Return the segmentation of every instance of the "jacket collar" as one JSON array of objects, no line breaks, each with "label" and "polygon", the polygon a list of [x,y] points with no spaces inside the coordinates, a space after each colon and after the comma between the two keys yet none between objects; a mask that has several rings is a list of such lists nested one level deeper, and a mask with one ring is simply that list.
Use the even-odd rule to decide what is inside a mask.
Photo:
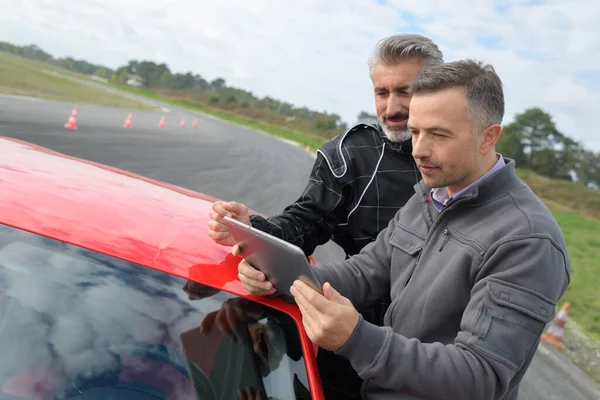
[{"label": "jacket collar", "polygon": [[[520,180],[515,171],[515,161],[507,157],[503,157],[506,165],[501,169],[484,180],[471,191],[464,195],[470,205],[481,205],[503,196],[510,191],[520,187],[525,186],[524,182]],[[419,193],[423,202],[428,202],[431,189],[422,180],[414,186],[416,193]]]}]

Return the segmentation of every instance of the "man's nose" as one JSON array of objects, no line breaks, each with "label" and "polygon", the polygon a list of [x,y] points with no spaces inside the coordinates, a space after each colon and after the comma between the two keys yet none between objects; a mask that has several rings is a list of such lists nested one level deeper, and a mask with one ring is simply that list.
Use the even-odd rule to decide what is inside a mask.
[{"label": "man's nose", "polygon": [[386,111],[388,116],[394,115],[400,112],[406,113],[408,109],[408,101],[403,97],[393,93],[389,97],[387,103],[387,109]]},{"label": "man's nose", "polygon": [[427,139],[424,134],[416,133],[418,134],[413,134],[412,139],[412,145],[413,149],[412,152],[413,158],[419,159],[423,159],[431,157],[431,149]]}]

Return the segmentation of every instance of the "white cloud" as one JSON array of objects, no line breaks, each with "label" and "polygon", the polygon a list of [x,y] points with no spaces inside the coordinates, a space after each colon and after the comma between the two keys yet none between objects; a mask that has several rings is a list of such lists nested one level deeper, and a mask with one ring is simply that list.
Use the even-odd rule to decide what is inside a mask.
[{"label": "white cloud", "polygon": [[600,28],[597,23],[600,11],[595,0],[455,0],[451,1],[391,0],[384,2],[349,0],[270,0],[202,2],[187,0],[60,0],[13,0],[0,15],[0,39],[22,44],[35,42],[56,56],[72,56],[115,67],[125,64],[129,59],[147,59],[166,63],[176,72],[194,71],[207,79],[222,77],[231,85],[253,91],[258,97],[267,95],[317,110],[339,113],[346,122],[353,122],[359,110],[374,111],[373,100],[365,61],[377,40],[392,33],[405,31],[425,33],[439,44],[447,60],[470,57],[492,63],[505,83],[507,110],[505,122],[510,122],[516,113],[533,106],[538,106],[551,113],[561,131],[595,150],[600,150],[600,139],[592,118],[600,100]]}]

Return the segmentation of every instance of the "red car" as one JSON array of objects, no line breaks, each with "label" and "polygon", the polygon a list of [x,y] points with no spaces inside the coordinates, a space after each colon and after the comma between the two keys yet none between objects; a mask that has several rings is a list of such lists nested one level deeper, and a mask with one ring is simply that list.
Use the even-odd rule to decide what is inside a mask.
[{"label": "red car", "polygon": [[35,399],[125,399],[129,400],[186,399],[323,399],[315,358],[316,349],[305,334],[298,308],[280,299],[249,295],[236,276],[239,259],[231,255],[229,248],[214,244],[207,235],[208,214],[214,198],[113,168],[70,157],[21,141],[0,137],[0,355],[0,400]]}]

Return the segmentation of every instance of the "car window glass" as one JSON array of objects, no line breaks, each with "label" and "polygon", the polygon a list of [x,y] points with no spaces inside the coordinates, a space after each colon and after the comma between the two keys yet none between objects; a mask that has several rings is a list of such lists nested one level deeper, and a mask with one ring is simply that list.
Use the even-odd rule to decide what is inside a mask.
[{"label": "car window glass", "polygon": [[98,253],[9,227],[0,224],[0,374],[0,400],[39,398],[58,399],[109,398],[118,399],[237,399],[240,390],[262,391],[264,398],[309,398],[308,382],[296,324],[290,317],[278,311],[216,289]]}]

